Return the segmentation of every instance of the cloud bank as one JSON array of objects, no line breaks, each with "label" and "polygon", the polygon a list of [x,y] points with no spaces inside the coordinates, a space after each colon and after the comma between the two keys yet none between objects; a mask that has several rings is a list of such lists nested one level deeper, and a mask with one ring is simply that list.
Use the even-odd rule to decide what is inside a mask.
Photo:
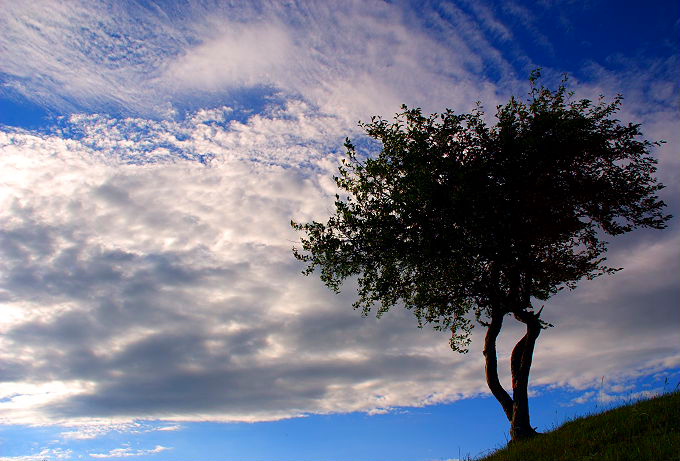
[{"label": "cloud bank", "polygon": [[[71,113],[48,133],[3,127],[0,136],[0,288],[0,423],[88,425],[67,437],[88,438],[106,424],[124,425],[138,418],[184,421],[266,421],[309,414],[360,411],[383,413],[391,408],[446,402],[486,392],[477,329],[470,356],[457,356],[448,349],[446,336],[417,327],[409,312],[394,310],[379,321],[351,312],[352,286],[336,297],[316,279],[302,277],[290,250],[297,240],[289,220],[323,220],[330,212],[335,191],[332,181],[346,135],[358,136],[355,122],[375,114],[390,115],[404,102],[431,110],[468,109],[477,98],[491,107],[517,86],[513,64],[496,46],[513,40],[514,30],[503,23],[491,7],[432,3],[416,17],[409,5],[352,1],[332,6],[257,1],[239,9],[196,1],[189,8],[174,3],[62,2],[10,3],[0,21],[0,67],[4,90]],[[667,232],[636,234],[612,245],[610,264],[626,267],[620,274],[587,283],[550,301],[543,310],[546,320],[557,325],[540,337],[531,378],[534,385],[584,388],[606,376],[617,379],[680,366],[678,320],[680,242],[674,221]],[[595,81],[575,83],[582,95],[623,91],[631,96],[623,116],[642,121],[650,138],[670,141],[657,151],[671,211],[677,210],[677,87],[672,60],[628,74],[599,69]],[[215,103],[254,88],[263,95],[258,110]],[[520,329],[510,327],[500,346],[504,364]],[[212,104],[181,112],[191,99]],[[140,453],[124,448],[101,457]],[[489,66],[502,77],[483,76]],[[514,48],[515,60],[530,61]]]},{"label": "cloud bank", "polygon": [[[183,123],[73,116],[71,129],[82,134],[78,140],[18,131],[4,132],[1,140],[3,181],[8,185],[2,198],[2,296],[5,313],[2,325],[3,415],[10,422],[147,419],[258,421],[325,412],[375,411],[396,406],[436,403],[484,392],[482,363],[478,356],[460,357],[448,350],[446,337],[416,328],[408,312],[394,311],[381,320],[363,319],[351,309],[351,285],[342,296],[331,295],[317,279],[303,277],[289,250],[297,238],[288,225],[289,220],[323,219],[330,208],[333,191],[330,179],[340,156],[340,139],[318,136],[329,123],[328,117],[310,112],[301,101],[254,117],[247,123],[223,123],[220,112],[199,113]],[[659,239],[639,239],[612,255],[612,263],[627,267],[618,276],[586,284],[575,293],[558,297],[546,307],[547,317],[559,327],[544,334],[537,349],[534,384],[582,386],[604,375],[638,373],[641,368],[678,366],[676,300],[679,238],[675,232]],[[140,136],[142,126],[146,146],[129,140]]]}]

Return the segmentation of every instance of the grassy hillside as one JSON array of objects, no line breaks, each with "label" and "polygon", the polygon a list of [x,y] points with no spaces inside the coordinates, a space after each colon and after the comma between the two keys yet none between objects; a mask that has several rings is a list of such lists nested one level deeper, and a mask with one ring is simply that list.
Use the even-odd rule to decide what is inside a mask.
[{"label": "grassy hillside", "polygon": [[602,413],[573,420],[552,431],[525,442],[517,442],[478,461],[583,461],[587,460],[620,461],[663,461],[680,460],[680,391],[610,410]]}]

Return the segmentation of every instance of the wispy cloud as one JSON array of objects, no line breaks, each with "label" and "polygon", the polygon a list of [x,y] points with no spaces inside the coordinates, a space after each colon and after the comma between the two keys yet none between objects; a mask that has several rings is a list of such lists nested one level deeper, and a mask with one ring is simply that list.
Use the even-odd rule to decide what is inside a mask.
[{"label": "wispy cloud", "polygon": [[426,29],[406,4],[400,6],[382,2],[302,3],[297,7],[279,2],[245,3],[236,7],[198,2],[189,7],[171,2],[146,6],[131,2],[62,2],[43,0],[29,4],[13,3],[0,20],[4,33],[0,35],[0,66],[6,89],[59,109],[93,109],[114,108],[135,113],[172,116],[177,107],[208,95],[227,95],[244,88],[263,86],[303,97],[324,111],[343,115],[353,123],[376,113],[390,115],[403,103],[439,109],[439,95],[447,93],[451,103],[470,105],[477,96],[494,103],[496,90],[478,75],[487,61],[508,71],[510,66],[484,35],[508,35],[489,8],[475,7],[476,16],[471,16],[449,3],[433,8],[417,7],[431,29]]},{"label": "wispy cloud", "polygon": [[135,457],[140,456],[160,453],[164,451],[170,450],[171,448],[158,445],[151,449],[135,449],[128,447],[113,449],[106,453],[90,453],[89,456],[96,458],[116,458]]},{"label": "wispy cloud", "polygon": [[32,100],[58,108],[117,106],[138,108],[147,103],[153,89],[145,95],[140,93],[140,86],[154,86],[153,81],[159,74],[159,61],[178,53],[184,44],[168,19],[132,2],[71,2],[67,4],[50,0],[42,0],[37,2],[23,3],[14,2],[3,5],[3,15],[0,21],[3,31],[0,35],[1,71],[5,75],[4,88],[17,92]]},{"label": "wispy cloud", "polygon": [[72,459],[73,451],[68,449],[54,448],[44,448],[37,453],[30,455],[25,455],[6,457],[0,457],[0,461],[33,461],[58,460],[67,460]]},{"label": "wispy cloud", "polygon": [[146,434],[154,432],[172,432],[181,430],[183,427],[177,424],[171,425],[162,425],[146,423],[141,423],[136,421],[123,423],[114,423],[109,421],[98,423],[95,421],[89,421],[85,424],[77,425],[75,429],[66,431],[60,433],[60,437],[64,439],[86,440],[99,438],[111,434],[112,432],[124,434]]}]

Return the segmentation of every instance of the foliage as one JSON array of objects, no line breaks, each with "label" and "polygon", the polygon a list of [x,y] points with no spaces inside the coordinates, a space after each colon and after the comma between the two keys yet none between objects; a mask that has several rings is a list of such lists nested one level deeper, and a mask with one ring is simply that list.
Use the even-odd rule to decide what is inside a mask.
[{"label": "foliage", "polygon": [[354,306],[367,315],[375,305],[379,316],[399,302],[414,312],[421,327],[426,322],[438,329],[452,329],[451,348],[466,353],[474,318],[485,326],[493,313],[517,313],[531,308],[531,298],[543,301],[565,287],[574,288],[578,280],[617,271],[605,265],[606,235],[618,235],[640,227],[663,228],[669,217],[662,214],[664,203],[655,195],[663,186],[654,179],[655,161],[650,152],[654,144],[641,138],[640,125],[622,124],[613,117],[621,105],[621,95],[611,102],[583,100],[573,101],[564,80],[556,91],[535,85],[540,73],[533,73],[528,101],[513,99],[497,109],[495,125],[487,125],[481,106],[466,115],[447,110],[443,114],[424,115],[421,110],[403,107],[393,123],[376,116],[362,128],[383,145],[380,154],[363,158],[348,138],[346,142],[347,156],[334,179],[344,195],[336,195],[334,215],[325,223],[293,223],[293,227],[305,234],[294,256],[307,263],[306,275],[319,268],[322,281],[336,292],[346,278],[358,276],[358,299]]}]

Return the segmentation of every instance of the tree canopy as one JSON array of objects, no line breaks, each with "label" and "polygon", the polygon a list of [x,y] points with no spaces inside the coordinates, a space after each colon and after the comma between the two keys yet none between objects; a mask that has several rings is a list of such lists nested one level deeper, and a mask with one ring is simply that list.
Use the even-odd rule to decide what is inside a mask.
[{"label": "tree canopy", "polygon": [[[475,322],[494,330],[492,358],[503,315],[512,314],[533,329],[530,352],[526,340],[514,355],[513,372],[520,370],[522,353],[533,352],[533,341],[547,325],[533,308],[534,300],[545,300],[564,288],[574,288],[580,279],[588,280],[619,269],[606,266],[607,236],[620,235],[639,227],[662,229],[669,218],[657,194],[663,188],[654,175],[657,166],[651,150],[657,144],[641,138],[640,124],[623,124],[613,116],[620,108],[622,96],[611,101],[572,100],[564,79],[556,91],[537,85],[538,72],[531,74],[531,90],[526,101],[512,97],[507,104],[497,107],[495,124],[488,125],[480,105],[470,113],[459,114],[447,109],[441,114],[424,115],[421,110],[404,107],[393,122],[374,116],[370,123],[360,124],[369,136],[380,142],[382,151],[370,156],[359,152],[349,138],[346,142],[347,156],[334,179],[340,191],[335,200],[335,213],[326,222],[292,223],[293,227],[302,232],[301,249],[294,249],[295,256],[307,264],[306,275],[320,269],[321,280],[336,292],[347,277],[358,276],[358,298],[354,306],[367,314],[376,307],[378,316],[399,303],[414,312],[420,325],[431,324],[437,329],[452,330],[451,348],[465,353],[469,346],[469,333]],[[498,395],[489,384],[499,401],[506,398],[498,383]],[[531,353],[525,360],[527,379]]]}]

